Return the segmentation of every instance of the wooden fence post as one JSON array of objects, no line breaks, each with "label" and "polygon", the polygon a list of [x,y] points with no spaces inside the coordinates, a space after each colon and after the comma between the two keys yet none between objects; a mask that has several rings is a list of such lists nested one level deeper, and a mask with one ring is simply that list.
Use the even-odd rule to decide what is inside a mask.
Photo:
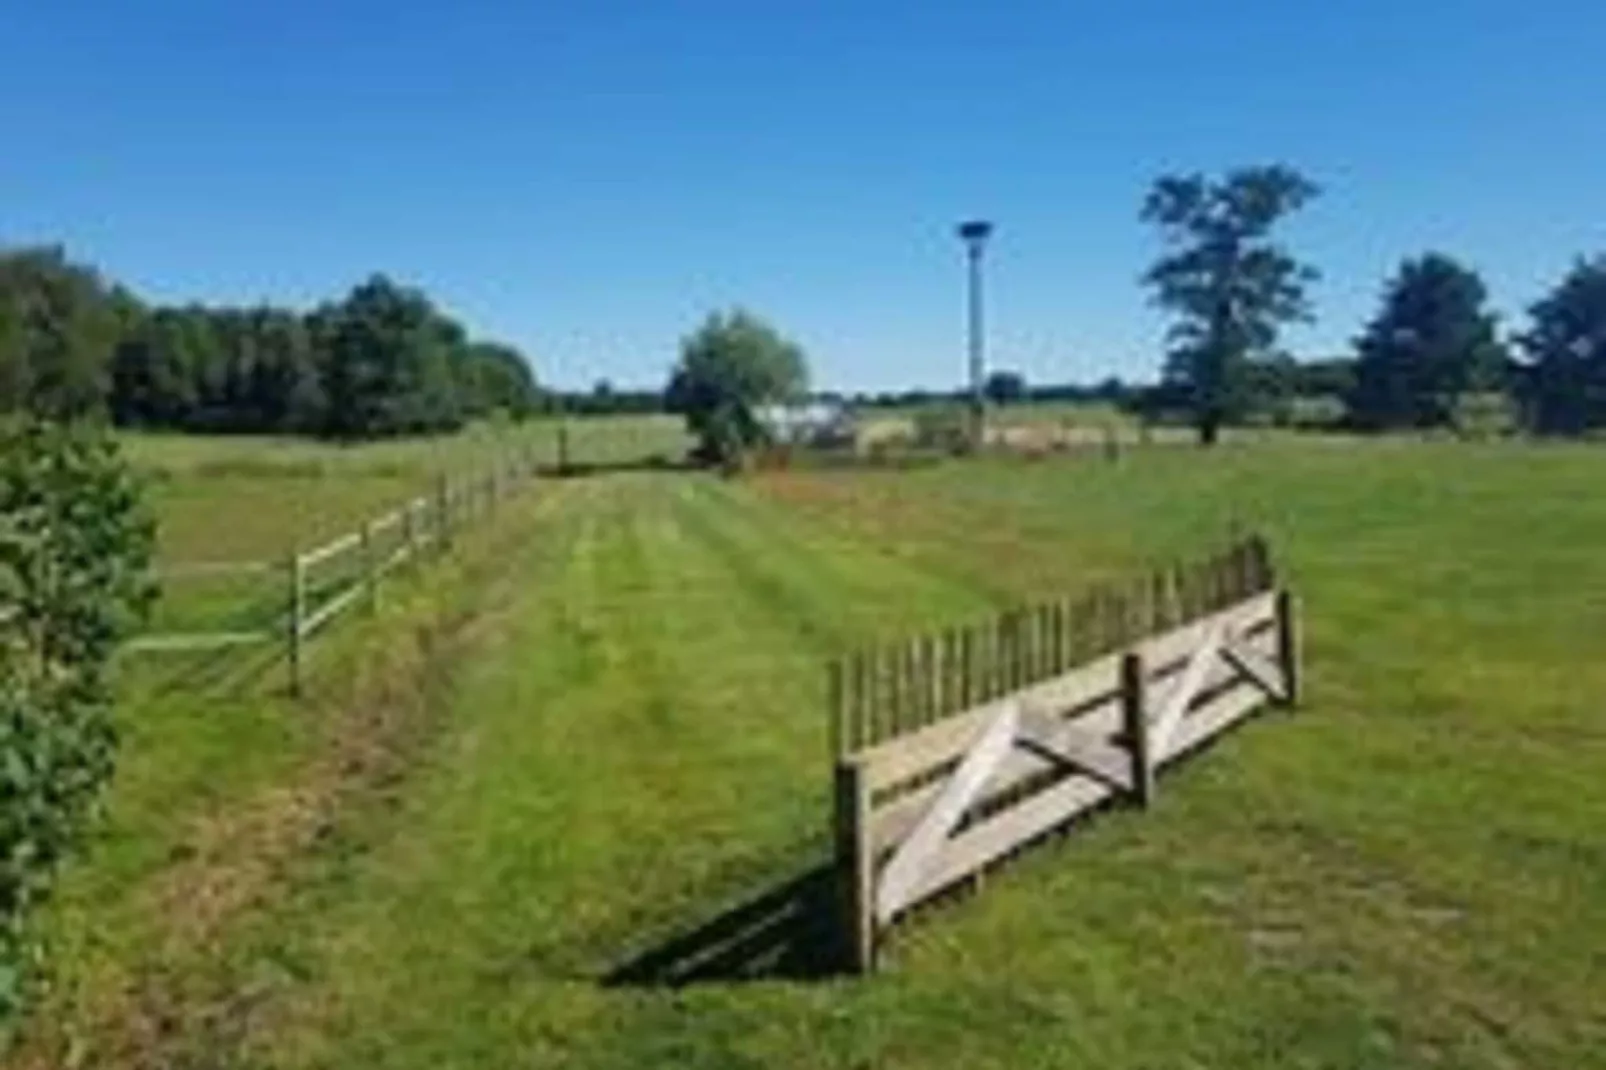
[{"label": "wooden fence post", "polygon": [[436,498],[437,510],[437,532],[436,547],[438,553],[445,553],[450,543],[451,520],[450,512],[451,506],[450,487],[448,477],[443,474],[438,477]]},{"label": "wooden fence post", "polygon": [[873,862],[869,841],[868,812],[869,799],[860,763],[850,758],[837,761],[835,768],[835,807],[834,820],[841,934],[845,964],[852,973],[868,973],[875,965],[875,939],[871,869]]},{"label": "wooden fence post", "polygon": [[372,615],[377,611],[378,599],[378,572],[376,566],[374,540],[371,522],[365,520],[359,530],[362,575],[361,580],[365,593],[365,607],[368,614]]},{"label": "wooden fence post", "polygon": [[292,545],[287,563],[288,585],[287,628],[289,686],[291,696],[298,698],[302,695],[302,647],[303,641],[302,622],[305,612],[305,578],[302,558],[298,546]]},{"label": "wooden fence post", "polygon": [[1287,589],[1278,592],[1276,601],[1278,660],[1287,687],[1284,705],[1291,708],[1299,704],[1302,692],[1302,661],[1301,638],[1297,616],[1297,601]]},{"label": "wooden fence post", "polygon": [[848,737],[847,720],[847,700],[844,662],[840,659],[833,659],[828,668],[828,703],[830,710],[830,747],[832,759],[836,760],[846,753],[846,741]]},{"label": "wooden fence post", "polygon": [[418,528],[417,507],[419,503],[417,499],[411,499],[406,503],[403,513],[405,548],[405,559],[410,561],[415,560],[418,554]]},{"label": "wooden fence post", "polygon": [[1131,776],[1133,796],[1141,808],[1147,808],[1151,803],[1154,791],[1154,769],[1147,715],[1146,672],[1142,656],[1134,651],[1123,655],[1121,666],[1121,690],[1124,739],[1131,757]]}]

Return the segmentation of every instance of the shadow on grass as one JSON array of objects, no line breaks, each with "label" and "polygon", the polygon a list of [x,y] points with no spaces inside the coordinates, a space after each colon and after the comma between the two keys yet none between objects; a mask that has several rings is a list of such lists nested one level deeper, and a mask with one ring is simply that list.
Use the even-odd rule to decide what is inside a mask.
[{"label": "shadow on grass", "polygon": [[537,474],[543,477],[565,479],[633,472],[687,472],[703,470],[703,467],[687,459],[656,456],[609,461],[574,461],[561,465],[547,465],[539,468]]},{"label": "shadow on grass", "polygon": [[773,888],[617,966],[602,979],[606,987],[648,987],[766,981],[813,981],[839,976],[843,971],[833,868],[827,863]]},{"label": "shadow on grass", "polygon": [[273,673],[281,670],[285,660],[282,645],[266,642],[259,646],[184,653],[147,653],[135,655],[145,662],[134,672],[137,690],[146,698],[159,700],[177,696],[199,694],[216,698],[234,698],[263,686]]}]

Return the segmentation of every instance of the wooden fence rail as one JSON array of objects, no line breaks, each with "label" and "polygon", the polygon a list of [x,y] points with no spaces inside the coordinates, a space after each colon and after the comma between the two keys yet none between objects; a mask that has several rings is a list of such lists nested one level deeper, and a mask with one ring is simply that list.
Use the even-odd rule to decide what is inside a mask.
[{"label": "wooden fence rail", "polygon": [[318,546],[307,549],[292,548],[281,562],[244,561],[162,565],[157,574],[163,579],[279,573],[285,577],[281,607],[260,627],[208,632],[178,632],[137,635],[124,648],[135,653],[195,652],[274,642],[284,642],[291,694],[302,693],[309,641],[344,612],[360,604],[371,613],[378,606],[382,579],[407,562],[419,558],[427,551],[442,554],[450,548],[454,532],[493,515],[498,501],[522,489],[535,476],[538,466],[534,451],[526,450],[516,455],[498,459],[487,472],[456,478],[441,477],[431,493],[417,497]]},{"label": "wooden fence rail", "polygon": [[1161,571],[1138,585],[1004,615],[987,626],[947,632],[848,659],[832,668],[831,682],[837,738],[834,824],[847,959],[856,970],[872,969],[881,935],[904,913],[1113,796],[1148,805],[1159,770],[1270,701],[1292,705],[1299,695],[1299,654],[1293,597],[1276,585],[1264,541],[1253,537],[1198,565]]}]

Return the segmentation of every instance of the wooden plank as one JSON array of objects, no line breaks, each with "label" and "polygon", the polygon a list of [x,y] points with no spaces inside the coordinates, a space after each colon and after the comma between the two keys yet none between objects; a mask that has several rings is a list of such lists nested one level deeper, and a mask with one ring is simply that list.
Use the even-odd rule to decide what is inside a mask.
[{"label": "wooden plank", "polygon": [[[1046,742],[1050,747],[1024,746],[1013,749],[982,793],[973,801],[977,805],[989,805],[1002,795],[1017,791],[1024,782],[1057,770],[1065,771],[1066,763],[1052,751],[1085,744],[1087,749],[1112,748],[1119,729],[1119,697],[1112,694],[1108,701],[1075,720],[1055,722],[1032,718],[1022,711],[1022,724],[1030,724],[1033,742]],[[944,781],[938,780],[884,801],[873,808],[871,839],[878,852],[902,840],[941,790]],[[1118,782],[1125,791],[1128,784],[1124,770],[1118,776],[1106,778]]]},{"label": "wooden plank", "polygon": [[873,679],[871,673],[869,657],[863,650],[854,654],[854,699],[849,746],[852,751],[857,751],[867,744],[873,697]]},{"label": "wooden plank", "polygon": [[905,720],[905,731],[927,724],[929,690],[927,674],[926,650],[924,637],[916,637],[908,642],[905,649],[906,685],[908,709]]},{"label": "wooden plank", "polygon": [[1102,663],[1073,675],[1087,674],[1087,680],[1062,678],[1025,690],[1010,698],[996,700],[943,720],[902,738],[871,747],[864,752],[867,779],[874,792],[890,787],[958,757],[983,726],[996,718],[1004,703],[1015,702],[1034,713],[1056,707],[1068,708],[1075,703],[1058,704],[1066,697],[1094,697],[1114,690],[1113,672]]},{"label": "wooden plank", "polygon": [[907,686],[908,672],[907,660],[908,644],[904,643],[888,649],[891,686],[889,711],[891,715],[883,738],[895,738],[904,732],[908,690]]},{"label": "wooden plank", "polygon": [[941,679],[936,719],[941,720],[962,707],[962,702],[958,693],[960,682],[959,649],[959,633],[955,628],[948,628],[943,634],[941,655]]},{"label": "wooden plank", "polygon": [[375,550],[375,539],[372,526],[365,522],[359,530],[361,552],[362,582],[365,595],[364,604],[366,612],[372,617],[378,610],[378,586],[379,572]]},{"label": "wooden plank", "polygon": [[[865,743],[866,772],[872,790],[879,791],[956,758],[982,724],[996,715],[996,701],[972,699],[967,709],[892,742]],[[1275,603],[1272,598],[1263,595],[1219,614],[1140,644],[1135,650],[1143,659],[1152,685],[1182,671],[1188,658],[1212,627],[1225,627],[1239,633],[1246,629],[1256,636],[1264,636]],[[1120,655],[1107,655],[1069,672],[1021,690],[1015,695],[1028,715],[1062,713],[1115,694],[1120,689]]]},{"label": "wooden plank", "polygon": [[1280,669],[1256,652],[1239,642],[1227,642],[1222,644],[1221,655],[1242,674],[1258,686],[1271,698],[1285,703],[1288,691],[1287,682]]},{"label": "wooden plank", "polygon": [[[1102,699],[1079,707],[1073,716],[1065,717],[1063,707],[1030,708],[1023,703],[1022,726],[1053,726],[1055,746],[1073,746],[1082,741],[1105,746],[1112,752],[1125,752],[1125,735],[1119,679],[1121,656],[1104,659],[1112,664],[1118,679],[1115,686],[1102,693]],[[934,784],[901,794],[877,807],[873,817],[876,828],[873,837],[879,846],[902,836],[938,789]],[[1029,749],[1017,749],[1002,767],[978,802],[985,805],[998,795],[1016,789],[1021,782],[1055,768],[1054,759]],[[1207,694],[1217,692],[1237,678],[1237,670],[1223,661],[1215,660],[1199,692]],[[1262,633],[1254,642],[1261,648],[1271,645],[1271,633]],[[1151,669],[1147,671],[1147,688],[1152,694],[1157,678]],[[1151,746],[1151,761],[1157,769],[1159,752]],[[1124,790],[1130,786],[1129,775],[1119,777]],[[1180,675],[1187,663],[1180,663],[1171,677]],[[942,763],[935,763],[919,771],[939,768]]]},{"label": "wooden plank", "polygon": [[436,489],[436,519],[437,549],[442,552],[449,548],[452,539],[453,521],[452,512],[453,490],[448,478],[444,474],[438,477]]},{"label": "wooden plank", "polygon": [[291,697],[298,697],[302,694],[303,676],[303,658],[305,602],[306,586],[302,557],[296,548],[292,547],[287,560],[288,595],[286,611],[288,677]]},{"label": "wooden plank", "polygon": [[830,753],[833,759],[841,757],[845,752],[844,741],[847,737],[846,724],[847,712],[846,675],[841,659],[834,659],[828,664],[827,677],[827,699],[829,723],[828,729]]},{"label": "wooden plank", "polygon": [[1167,742],[1158,759],[1159,764],[1163,767],[1170,764],[1205,741],[1269,703],[1266,695],[1257,686],[1244,682],[1214,696],[1191,712],[1180,724],[1174,736]]},{"label": "wooden plank", "polygon": [[921,639],[922,702],[921,725],[926,725],[940,718],[946,712],[942,708],[942,674],[937,636],[928,633]]},{"label": "wooden plank", "polygon": [[[1124,790],[1132,786],[1129,756],[1126,749],[1111,742],[1110,736],[1083,729],[1074,723],[1023,720],[1018,735],[1021,745],[1044,759],[1048,766],[1062,766],[1105,781]],[[1014,786],[1005,782],[1002,772],[997,779],[1003,787]]]},{"label": "wooden plank", "polygon": [[1036,612],[1036,624],[1032,647],[1033,651],[1032,682],[1052,677],[1056,672],[1052,657],[1053,619],[1053,607],[1047,603],[1039,606]]},{"label": "wooden plank", "polygon": [[975,683],[976,645],[974,628],[966,627],[960,631],[959,674],[958,690],[959,698],[960,709],[971,707],[978,701]]},{"label": "wooden plank", "polygon": [[1114,789],[1098,780],[1076,775],[1026,799],[951,838],[940,856],[905,896],[900,909],[905,911],[964,879],[988,864],[1008,854],[1026,841],[1052,830],[1110,797]]},{"label": "wooden plank", "polygon": [[1291,592],[1285,590],[1277,593],[1275,614],[1277,623],[1276,657],[1286,686],[1284,704],[1290,707],[1298,706],[1302,697],[1302,645],[1297,601]]},{"label": "wooden plank", "polygon": [[1129,762],[1128,781],[1133,795],[1139,806],[1146,808],[1153,802],[1155,767],[1147,714],[1148,677],[1141,654],[1129,653],[1122,658],[1121,677],[1121,703],[1124,741]]},{"label": "wooden plank", "polygon": [[272,632],[233,632],[145,635],[132,638],[124,644],[122,649],[132,653],[178,652],[212,650],[244,645],[252,645],[273,640],[277,636]]},{"label": "wooden plank", "polygon": [[309,570],[335,557],[359,547],[361,542],[361,533],[354,532],[338,538],[322,546],[308,551],[302,555],[301,562],[303,569]]},{"label": "wooden plank", "polygon": [[304,618],[300,631],[304,639],[310,636],[325,625],[341,612],[348,608],[365,595],[365,586],[360,583],[355,583]]},{"label": "wooden plank", "polygon": [[1211,633],[1224,632],[1235,636],[1261,632],[1275,620],[1275,595],[1259,595],[1189,623],[1163,635],[1145,640],[1134,647],[1143,657],[1152,674],[1191,654]]},{"label": "wooden plank", "polygon": [[408,544],[403,544],[384,558],[380,563],[377,570],[379,576],[387,575],[403,564],[413,556],[414,548]]},{"label": "wooden plank", "polygon": [[249,560],[235,561],[181,562],[158,565],[151,571],[156,578],[163,581],[218,576],[260,574],[278,571],[283,564],[276,562]]},{"label": "wooden plank", "polygon": [[376,535],[387,530],[401,522],[403,518],[403,509],[398,508],[385,513],[370,521],[368,525],[372,533]]},{"label": "wooden plank", "polygon": [[1221,645],[1220,632],[1213,632],[1192,654],[1185,671],[1175,683],[1153,718],[1148,722],[1150,743],[1157,752],[1163,752],[1172,736],[1200,692],[1213,665],[1219,661]]},{"label": "wooden plank", "polygon": [[1013,702],[1002,705],[998,714],[973,741],[953,774],[908,835],[897,847],[876,881],[875,910],[878,921],[885,923],[907,904],[909,892],[933,865],[949,834],[1014,746],[1019,722],[1019,707]]},{"label": "wooden plank", "polygon": [[843,939],[843,956],[848,969],[857,973],[868,972],[874,965],[876,943],[872,896],[873,884],[872,857],[867,840],[869,793],[862,780],[861,767],[850,759],[836,764],[834,788],[834,831],[840,929]]}]

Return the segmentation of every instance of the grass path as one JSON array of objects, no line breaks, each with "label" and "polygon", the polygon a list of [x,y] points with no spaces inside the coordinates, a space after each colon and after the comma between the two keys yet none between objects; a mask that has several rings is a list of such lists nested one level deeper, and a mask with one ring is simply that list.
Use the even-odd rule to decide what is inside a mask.
[{"label": "grass path", "polygon": [[[947,467],[896,478],[796,474],[745,486],[678,476],[622,476],[571,484],[502,546],[492,642],[473,645],[455,667],[436,727],[382,805],[360,804],[225,941],[226,976],[259,994],[239,1029],[193,1057],[195,1066],[431,1068],[523,1066],[916,1067],[1120,1066],[1325,1067],[1606,1065],[1606,981],[1596,937],[1606,926],[1606,723],[1593,700],[1606,686],[1594,649],[1606,611],[1579,591],[1606,590],[1606,505],[1590,497],[1606,465],[1585,451],[1457,453],[1421,449],[1380,464],[1323,450],[1233,454],[1208,467],[1183,454],[1131,458],[1119,469],[1069,465]],[[797,978],[791,960],[761,961],[745,975],[683,987],[606,981],[736,905],[809,874],[828,853],[822,663],[834,651],[1194,547],[1236,518],[1271,530],[1310,606],[1311,701],[1306,712],[1250,726],[1164,782],[1153,814],[1114,813],[989,880],[987,890],[901,932],[885,973],[870,982]],[[786,930],[792,953],[820,935],[802,923]],[[272,784],[285,766],[257,758],[255,779]]]}]

